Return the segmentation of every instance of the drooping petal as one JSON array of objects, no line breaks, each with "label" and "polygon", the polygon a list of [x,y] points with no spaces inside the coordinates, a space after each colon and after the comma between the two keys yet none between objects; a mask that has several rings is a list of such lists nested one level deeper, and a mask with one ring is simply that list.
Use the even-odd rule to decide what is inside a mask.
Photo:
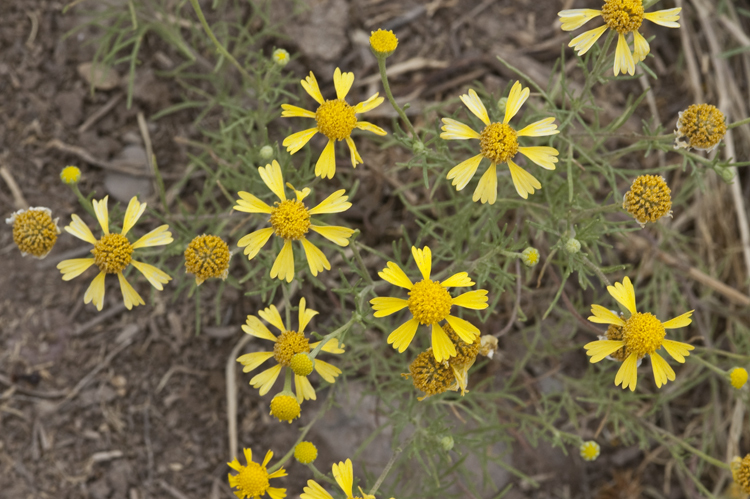
[{"label": "drooping petal", "polygon": [[537,146],[533,147],[519,147],[518,151],[536,164],[548,170],[553,170],[557,167],[555,165],[558,161],[558,150],[552,147],[544,146]]},{"label": "drooping petal", "polygon": [[[282,488],[273,487],[269,487],[265,490],[271,499],[286,499],[286,490],[288,489]],[[286,472],[282,475],[276,475],[284,470],[281,470],[277,470],[275,473],[269,474],[269,478],[275,478],[279,476],[286,476]]]},{"label": "drooping petal", "polygon": [[478,310],[482,310],[488,308],[487,299],[488,301],[487,290],[480,289],[466,292],[452,299],[452,305],[460,306],[460,307]]},{"label": "drooping petal", "polygon": [[307,377],[295,374],[294,377],[296,391],[296,395],[297,399],[300,404],[305,400],[316,400],[316,394],[314,389]]},{"label": "drooping petal", "polygon": [[334,383],[336,377],[340,375],[342,371],[338,368],[329,363],[328,363],[316,358],[314,367],[316,371],[324,380],[330,383]]},{"label": "drooping petal", "polygon": [[235,360],[243,365],[243,372],[247,373],[255,369],[267,360],[274,356],[274,352],[255,352],[251,353],[245,354]]},{"label": "drooping petal", "polygon": [[605,25],[583,33],[577,36],[570,41],[569,46],[570,47],[577,51],[577,55],[581,56],[588,52],[605,31],[606,31],[608,27],[605,23]]},{"label": "drooping petal", "polygon": [[446,177],[448,180],[452,179],[452,185],[456,186],[456,190],[459,191],[466,187],[468,183],[474,175],[483,157],[482,153],[466,160],[452,168],[448,173]]},{"label": "drooping petal", "polygon": [[339,213],[347,210],[353,205],[348,200],[348,196],[345,195],[346,190],[342,189],[333,193],[313,208],[309,210],[309,214],[312,216],[320,214],[324,214]]},{"label": "drooping petal", "polygon": [[379,97],[379,93],[376,93],[370,97],[366,100],[355,105],[354,110],[355,114],[365,113],[366,112],[376,108],[384,102],[384,97]]},{"label": "drooping petal", "polygon": [[354,169],[357,165],[363,163],[362,159],[358,152],[355,144],[351,137],[346,137],[346,141],[350,151],[350,158]]},{"label": "drooping petal", "polygon": [[412,319],[401,325],[388,336],[387,341],[388,344],[393,344],[393,347],[401,353],[407,349],[413,339],[419,325],[419,321],[413,317]]},{"label": "drooping petal", "polygon": [[355,127],[362,130],[371,132],[377,135],[382,136],[388,135],[386,131],[380,127],[369,122],[363,121],[357,121]]},{"label": "drooping petal", "polygon": [[678,362],[683,364],[685,361],[685,357],[690,356],[690,351],[694,349],[695,347],[687,343],[664,339],[662,343],[662,347],[666,350],[668,354]]},{"label": "drooping petal", "polygon": [[238,192],[238,194],[241,199],[237,200],[233,209],[237,211],[251,213],[260,213],[271,214],[272,208],[267,204],[250,193],[243,191]]},{"label": "drooping petal", "polygon": [[667,383],[667,380],[671,381],[675,381],[675,372],[667,362],[657,353],[652,353],[650,356],[655,382],[658,388]]},{"label": "drooping petal", "polygon": [[616,282],[614,286],[608,286],[607,289],[611,296],[621,304],[632,314],[636,314],[636,300],[634,288],[628,276],[625,276],[622,283]]},{"label": "drooping petal", "polygon": [[[334,354],[340,354],[345,352],[343,343],[339,347],[339,340],[334,338],[326,341],[326,343],[321,347],[321,351]],[[321,342],[309,343],[310,348],[313,349],[317,347]]]},{"label": "drooping petal", "polygon": [[259,167],[258,170],[262,180],[267,186],[281,201],[285,201],[287,199],[285,194],[283,177],[279,163],[274,159],[271,164],[268,164],[264,167]]},{"label": "drooping petal", "polygon": [[147,205],[146,203],[140,203],[135,196],[129,202],[124,218],[121,235],[126,235],[128,231],[132,228],[144,212]]},{"label": "drooping petal", "polygon": [[681,11],[681,7],[673,8],[643,14],[643,18],[662,26],[673,28],[679,28],[680,24],[677,22],[680,16],[679,15]]},{"label": "drooping petal", "polygon": [[555,123],[554,125],[555,117],[550,117],[538,121],[528,125],[519,131],[517,132],[517,136],[529,136],[534,137],[554,135],[560,133]]},{"label": "drooping petal", "polygon": [[[278,310],[273,304],[268,307],[258,312],[259,316],[282,332],[286,331],[284,323]],[[248,316],[248,322],[251,316]],[[276,341],[276,338],[273,339]]]},{"label": "drooping petal", "polygon": [[121,289],[122,294],[125,307],[130,310],[134,307],[132,306],[144,305],[145,303],[142,298],[126,279],[122,273],[123,272],[118,272],[117,275]]},{"label": "drooping petal", "polygon": [[310,96],[320,104],[324,104],[324,99],[321,93],[316,79],[312,71],[305,79],[301,81],[301,85]]},{"label": "drooping petal", "polygon": [[633,75],[635,71],[635,62],[625,37],[623,34],[618,34],[618,42],[616,48],[614,62],[614,75],[616,76],[621,72]]},{"label": "drooping petal", "polygon": [[472,344],[480,334],[480,330],[476,326],[465,320],[455,316],[447,315],[446,320],[461,339],[468,344]]},{"label": "drooping petal", "polygon": [[617,386],[621,384],[623,390],[630,387],[631,392],[635,390],[637,382],[637,356],[635,353],[631,353],[625,361],[624,360],[616,375],[615,384]]},{"label": "drooping petal", "polygon": [[595,323],[606,324],[613,324],[621,327],[625,325],[625,321],[616,314],[602,306],[595,304],[591,306],[591,310],[592,316],[588,318],[588,320]]},{"label": "drooping petal", "polygon": [[588,343],[584,346],[587,355],[591,357],[590,362],[592,363],[596,363],[602,360],[625,345],[625,341],[615,340],[599,340]]},{"label": "drooping petal", "polygon": [[251,233],[244,236],[237,243],[238,247],[245,247],[244,253],[248,258],[250,260],[255,257],[260,250],[267,242],[274,232],[273,227],[268,227]]},{"label": "drooping petal", "polygon": [[263,396],[270,390],[280,374],[282,366],[278,364],[260,373],[252,378],[249,383],[250,385],[259,390],[259,395]]},{"label": "drooping petal", "polygon": [[93,234],[86,224],[82,221],[78,215],[72,213],[71,217],[72,221],[70,225],[65,227],[65,231],[78,238],[93,245],[96,245],[97,241]]},{"label": "drooping petal", "polygon": [[298,323],[299,321],[298,333],[302,334],[304,330],[309,322],[314,316],[318,315],[317,311],[307,308],[306,307],[306,301],[304,297],[300,299],[299,306]]},{"label": "drooping petal", "polygon": [[354,74],[351,72],[346,72],[342,73],[338,67],[334,70],[333,80],[338,100],[344,100],[350,89],[354,81]]},{"label": "drooping petal", "polygon": [[460,272],[453,275],[447,279],[441,282],[441,286],[448,288],[449,287],[464,287],[471,286],[475,284],[469,277],[467,272]]},{"label": "drooping petal", "polygon": [[344,247],[348,246],[350,237],[352,236],[355,231],[349,228],[338,226],[321,226],[311,225],[310,228],[335,244]]},{"label": "drooping petal", "polygon": [[282,104],[281,106],[283,110],[281,117],[293,117],[316,118],[316,113],[293,105],[287,104]]},{"label": "drooping petal", "polygon": [[92,303],[96,306],[97,310],[101,311],[103,307],[103,302],[105,291],[105,280],[106,272],[100,272],[91,282],[84,296],[84,304]]},{"label": "drooping petal", "polygon": [[601,11],[592,9],[570,9],[558,12],[559,19],[562,24],[561,29],[564,31],[572,31],[578,29],[590,20],[601,15]]},{"label": "drooping petal", "polygon": [[[241,327],[245,333],[258,338],[265,339],[275,342],[277,341],[277,337],[256,317],[248,314],[246,321]],[[279,315],[277,324],[269,320],[269,322],[276,327],[281,326],[280,331],[286,331]],[[268,315],[262,311],[258,313],[267,320]],[[275,313],[278,317],[278,312]]]},{"label": "drooping petal", "polygon": [[81,259],[70,259],[62,261],[57,265],[57,269],[59,269],[63,275],[62,278],[65,282],[71,280],[80,275],[95,263],[95,258],[83,258]]},{"label": "drooping petal", "polygon": [[636,63],[644,60],[649,52],[650,48],[647,40],[637,31],[633,31],[634,41],[634,50],[633,55]]},{"label": "drooping petal", "polygon": [[353,473],[352,463],[350,459],[347,459],[346,462],[340,462],[332,466],[332,470],[334,478],[339,486],[348,498],[352,497]]},{"label": "drooping petal", "polygon": [[495,203],[497,198],[497,173],[496,164],[493,162],[485,173],[481,177],[473,194],[472,199],[475,202],[479,201],[483,204],[489,203],[491,205]]},{"label": "drooping petal", "polygon": [[664,329],[674,329],[681,328],[687,326],[693,322],[691,318],[694,310],[685,313],[668,321],[663,323]]},{"label": "drooping petal", "polygon": [[290,283],[294,277],[294,261],[291,240],[285,240],[283,246],[272,267],[270,274],[271,279],[277,277],[281,280],[285,280]]},{"label": "drooping petal", "polygon": [[290,154],[294,154],[307,144],[311,139],[318,132],[318,128],[312,128],[304,130],[292,134],[288,136],[283,140],[282,145],[287,148],[287,150]]},{"label": "drooping petal", "polygon": [[387,262],[387,267],[383,269],[383,271],[377,274],[384,280],[396,286],[411,290],[413,286],[413,284],[400,267],[395,262]]},{"label": "drooping petal", "polygon": [[322,251],[318,247],[311,243],[306,238],[302,238],[301,240],[308,263],[310,271],[314,277],[316,275],[324,270],[330,270],[331,266],[328,260]]},{"label": "drooping petal", "polygon": [[316,482],[313,480],[308,480],[307,487],[304,487],[304,493],[300,495],[300,499],[334,499],[331,495]]},{"label": "drooping petal", "polygon": [[329,140],[326,146],[320,156],[315,166],[315,175],[322,178],[333,178],[336,170],[334,140]]},{"label": "drooping petal", "polygon": [[131,264],[144,275],[151,285],[159,291],[163,290],[163,285],[169,282],[172,278],[162,270],[152,265],[139,261],[131,260]]},{"label": "drooping petal", "polygon": [[510,171],[514,186],[516,188],[517,192],[523,199],[527,199],[529,194],[534,194],[536,189],[541,189],[541,184],[535,177],[509,159],[508,158],[507,163]]},{"label": "drooping petal", "polygon": [[93,200],[92,203],[97,219],[105,235],[109,234],[108,221],[108,196],[106,196],[100,200]]},{"label": "drooping petal", "polygon": [[173,242],[172,234],[168,231],[169,227],[167,224],[160,226],[138,239],[136,242],[132,244],[132,248],[136,249],[144,247],[150,247],[166,245]]},{"label": "drooping petal", "polygon": [[457,140],[480,139],[480,134],[467,125],[451,118],[441,118],[444,125],[441,129],[444,131],[440,135],[441,138],[445,140]]},{"label": "drooping petal", "polygon": [[524,88],[520,82],[517,80],[511,89],[507,100],[505,116],[503,121],[506,125],[517,113],[528,98],[530,91],[529,87]]},{"label": "drooping petal", "polygon": [[379,318],[388,316],[399,311],[408,306],[408,300],[392,297],[377,297],[370,300],[370,304],[375,312],[373,317]]},{"label": "drooping petal", "polygon": [[449,337],[438,323],[433,323],[432,328],[431,343],[434,355],[437,362],[441,362],[447,360],[451,357],[456,356],[457,352],[455,346]]}]

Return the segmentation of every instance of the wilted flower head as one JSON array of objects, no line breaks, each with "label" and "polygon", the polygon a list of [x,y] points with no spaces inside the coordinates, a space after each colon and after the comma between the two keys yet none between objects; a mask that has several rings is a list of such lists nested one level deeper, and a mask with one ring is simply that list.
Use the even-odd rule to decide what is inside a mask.
[{"label": "wilted flower head", "polygon": [[6,219],[7,224],[12,225],[13,239],[23,256],[29,254],[36,258],[44,259],[56,243],[57,235],[61,232],[57,225],[58,219],[52,219],[50,209],[45,207],[32,207],[25,210],[19,210]]},{"label": "wilted flower head", "polygon": [[675,140],[675,148],[692,148],[709,152],[716,148],[725,135],[727,130],[724,114],[715,106],[707,104],[693,104],[684,111],[679,112],[675,133],[677,136]]},{"label": "wilted flower head", "polygon": [[624,195],[623,204],[623,209],[629,212],[643,228],[647,222],[655,222],[663,216],[672,216],[671,208],[672,204],[671,197],[671,190],[667,185],[663,177],[656,175],[641,175],[634,180],[629,191]]}]

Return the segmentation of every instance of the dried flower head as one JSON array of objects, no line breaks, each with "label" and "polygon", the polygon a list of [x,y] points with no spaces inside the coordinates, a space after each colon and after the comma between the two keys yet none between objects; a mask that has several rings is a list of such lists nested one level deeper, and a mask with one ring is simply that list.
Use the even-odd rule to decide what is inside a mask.
[{"label": "dried flower head", "polygon": [[387,57],[393,54],[398,45],[398,39],[391,30],[378,29],[377,31],[372,32],[369,40],[371,49],[376,56]]},{"label": "dried flower head", "polygon": [[641,175],[634,180],[629,191],[625,195],[623,201],[623,209],[629,212],[643,228],[647,222],[654,222],[664,216],[672,216],[671,208],[672,204],[671,197],[671,190],[667,185],[663,177],[656,175]]},{"label": "dried flower head", "polygon": [[60,176],[61,180],[66,184],[76,184],[80,181],[81,173],[80,169],[75,166],[67,166],[62,169]]},{"label": "dried flower head", "polygon": [[704,151],[710,151],[716,148],[725,135],[727,130],[724,114],[715,106],[707,104],[692,104],[684,111],[679,112],[675,133],[677,136],[674,143],[675,148],[692,148]]},{"label": "dried flower head", "polygon": [[58,219],[52,219],[50,209],[45,207],[32,207],[25,210],[19,210],[6,219],[6,224],[12,225],[13,239],[23,256],[29,254],[38,259],[42,259],[46,257],[56,243],[57,236],[61,231],[57,225]]},{"label": "dried flower head", "polygon": [[736,457],[733,460],[731,464],[731,469],[734,482],[739,485],[745,494],[750,494],[750,454],[747,454],[744,458]]},{"label": "dried flower head", "polygon": [[455,384],[455,375],[448,362],[444,361],[439,362],[436,360],[431,348],[420,353],[414,361],[410,364],[409,369],[413,384],[415,388],[425,393],[425,397],[420,397],[419,400],[442,393],[450,389],[451,386]]},{"label": "dried flower head", "polygon": [[266,467],[274,454],[269,449],[261,465],[252,461],[252,449],[242,449],[247,463],[247,465],[242,467],[236,457],[232,462],[227,463],[232,469],[238,472],[238,475],[227,474],[230,487],[236,488],[235,495],[240,499],[250,498],[251,499],[257,499],[266,494],[273,499],[284,499],[286,496],[286,489],[270,487],[269,482],[270,479],[287,476],[286,472],[283,467],[274,472],[269,474]]},{"label": "dried flower head", "polygon": [[223,280],[227,278],[231,254],[227,244],[218,236],[204,234],[196,237],[190,242],[184,253],[186,272],[194,274],[196,278],[196,285],[202,284],[206,279],[213,278],[220,278]]}]

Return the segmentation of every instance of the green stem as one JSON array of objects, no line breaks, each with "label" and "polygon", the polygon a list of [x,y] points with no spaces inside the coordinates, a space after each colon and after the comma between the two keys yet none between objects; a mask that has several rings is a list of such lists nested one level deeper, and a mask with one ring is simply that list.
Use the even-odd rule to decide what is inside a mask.
[{"label": "green stem", "polygon": [[354,313],[349,321],[337,329],[330,333],[325,336],[320,342],[309,354],[310,358],[315,359],[318,354],[326,343],[332,339],[336,338],[345,332],[356,322],[360,320],[359,314]]},{"label": "green stem", "polygon": [[715,372],[721,376],[727,376],[729,373],[712,364],[706,361],[699,356],[691,356],[691,361],[695,361]]},{"label": "green stem", "polygon": [[718,467],[727,470],[731,470],[730,465],[722,461],[716,459],[708,455],[696,448],[688,444],[681,439],[662,429],[650,423],[646,422],[644,424],[657,433],[667,437],[688,451],[710,463]]},{"label": "green stem", "polygon": [[608,278],[604,274],[601,269],[588,259],[585,255],[581,254],[580,257],[584,264],[594,271],[594,272],[600,279],[604,283],[608,286],[612,286],[612,285]]},{"label": "green stem", "polygon": [[90,200],[83,196],[76,182],[70,185],[72,190],[76,195],[78,199],[80,204],[92,217],[96,218],[96,215]]},{"label": "green stem", "polygon": [[727,129],[730,130],[739,126],[750,123],[750,118],[747,118],[740,121],[735,122],[727,126]]},{"label": "green stem", "polygon": [[369,492],[369,495],[374,495],[378,490],[384,480],[390,471],[390,470],[397,459],[403,451],[405,447],[411,444],[411,443],[417,435],[417,431],[400,446],[395,449],[394,453],[384,468],[373,487]]},{"label": "green stem", "polygon": [[406,124],[414,140],[418,140],[418,135],[411,122],[401,107],[396,102],[391,92],[386,73],[386,64],[385,66],[386,58],[383,56],[377,56],[380,73],[385,92],[388,99],[394,109]]},{"label": "green stem", "polygon": [[359,243],[355,240],[352,245],[352,249],[356,260],[362,271],[367,282],[371,286],[375,285],[370,275],[368,270],[363,261],[358,247]]}]

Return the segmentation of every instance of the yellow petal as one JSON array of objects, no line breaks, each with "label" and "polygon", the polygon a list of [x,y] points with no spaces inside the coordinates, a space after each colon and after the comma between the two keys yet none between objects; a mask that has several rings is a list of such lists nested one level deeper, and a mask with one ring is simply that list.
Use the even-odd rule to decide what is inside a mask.
[{"label": "yellow petal", "polygon": [[349,72],[342,73],[338,67],[334,70],[333,80],[338,100],[344,100],[350,89],[354,81],[354,77],[353,73]]},{"label": "yellow petal", "polygon": [[388,133],[383,129],[369,122],[363,121],[358,121],[355,126],[356,128],[373,133],[380,136],[384,136]]},{"label": "yellow petal", "polygon": [[675,372],[667,362],[657,353],[652,353],[650,356],[655,382],[658,388],[667,383],[667,380],[671,381],[675,381]]},{"label": "yellow petal", "polygon": [[460,307],[478,310],[482,310],[488,308],[487,299],[487,291],[482,289],[466,292],[452,299],[452,305],[460,306]]},{"label": "yellow petal", "polygon": [[271,164],[268,164],[264,167],[259,167],[258,170],[262,180],[273,193],[282,201],[286,200],[283,177],[279,163],[274,159]]},{"label": "yellow petal", "polygon": [[588,343],[584,346],[587,355],[591,357],[590,362],[592,363],[596,363],[602,360],[625,345],[625,341],[613,340],[599,340]]},{"label": "yellow petal", "polygon": [[555,165],[558,161],[557,157],[559,153],[558,150],[552,147],[544,146],[538,146],[534,147],[519,147],[518,151],[536,164],[546,169],[551,170],[556,169]]},{"label": "yellow petal", "polygon": [[317,483],[313,480],[309,480],[307,483],[308,487],[304,487],[304,493],[300,495],[300,499],[332,499],[334,498]]},{"label": "yellow petal", "polygon": [[[242,329],[245,333],[258,338],[265,339],[275,342],[277,341],[276,336],[256,317],[251,315],[247,315],[246,324],[242,324]],[[279,325],[281,325],[280,331],[286,331],[279,315],[278,319],[279,323],[269,322],[278,328]],[[268,320],[266,314],[264,317],[264,310],[258,313]],[[275,313],[278,317],[278,312]]]},{"label": "yellow petal", "polygon": [[245,247],[244,253],[248,258],[250,260],[255,257],[262,247],[266,244],[268,240],[274,232],[274,228],[270,227],[253,232],[242,237],[237,243],[238,247]]},{"label": "yellow petal", "polygon": [[262,213],[269,214],[272,212],[272,208],[268,204],[249,193],[241,190],[238,194],[241,199],[237,200],[233,209],[237,211],[251,213]]},{"label": "yellow petal", "polygon": [[105,291],[105,272],[100,272],[91,282],[84,296],[84,304],[93,303],[99,312],[102,310]]},{"label": "yellow petal", "polygon": [[475,284],[468,276],[468,272],[460,272],[453,275],[447,279],[441,282],[441,286],[448,288],[449,287],[464,287],[471,286]]},{"label": "yellow petal", "polygon": [[[340,354],[345,352],[343,343],[339,347],[339,341],[334,338],[326,341],[326,343],[321,347],[321,351],[334,354]],[[310,348],[313,349],[317,347],[321,342],[317,342],[309,344]]]},{"label": "yellow petal", "polygon": [[301,239],[301,240],[309,266],[310,271],[314,277],[316,275],[324,270],[330,270],[331,267],[329,262],[323,252],[318,247],[311,243],[305,238]]},{"label": "yellow petal", "polygon": [[301,376],[295,374],[294,377],[296,391],[296,395],[297,399],[300,404],[305,400],[316,400],[316,394],[314,389],[307,377]]},{"label": "yellow petal", "polygon": [[304,332],[304,330],[309,322],[314,316],[318,315],[317,311],[307,308],[306,307],[306,301],[304,297],[300,299],[299,305],[299,309],[298,320],[299,324],[298,331],[300,334]]},{"label": "yellow petal", "polygon": [[130,201],[125,213],[121,235],[126,235],[128,231],[132,228],[144,212],[147,205],[146,203],[140,203],[135,195]]},{"label": "yellow petal", "polygon": [[261,465],[263,467],[267,467],[265,466],[269,463],[273,456],[273,452],[270,450],[268,450],[264,459]]},{"label": "yellow petal", "polygon": [[[272,325],[282,332],[286,331],[286,329],[279,312],[275,305],[272,304],[268,307],[258,312],[258,315]],[[251,317],[253,316],[248,316],[248,321]],[[276,339],[274,336],[274,342]]]},{"label": "yellow petal", "polygon": [[622,389],[630,388],[631,392],[635,390],[637,382],[637,355],[632,352],[624,362],[621,365],[616,375],[615,382],[616,387],[622,383]]},{"label": "yellow petal", "polygon": [[517,136],[529,136],[534,137],[554,135],[560,133],[555,123],[554,125],[555,117],[550,117],[538,121],[528,125],[519,131],[517,132]]},{"label": "yellow petal", "polygon": [[541,189],[541,183],[532,175],[509,159],[507,162],[509,167],[514,186],[516,188],[517,192],[522,198],[527,199],[529,194],[534,194],[536,189]]},{"label": "yellow petal", "polygon": [[377,297],[370,300],[372,307],[375,312],[373,316],[377,318],[381,317],[385,317],[397,312],[408,306],[408,301],[404,299],[389,297]]},{"label": "yellow petal", "polygon": [[417,319],[413,318],[400,326],[390,334],[387,339],[387,343],[390,344],[401,353],[406,350],[410,344],[417,330],[419,323]]},{"label": "yellow petal", "polygon": [[690,356],[690,351],[694,349],[695,347],[687,343],[664,339],[662,343],[662,346],[667,352],[670,356],[680,363],[685,363],[685,357]]},{"label": "yellow petal", "polygon": [[290,282],[294,279],[294,260],[291,242],[290,240],[285,240],[282,248],[274,263],[270,272],[270,277],[275,279],[278,275],[278,279]]},{"label": "yellow petal", "polygon": [[354,110],[355,114],[358,114],[366,112],[375,108],[382,104],[384,101],[384,97],[378,97],[379,93],[376,93],[365,101],[361,102],[354,106]]},{"label": "yellow petal", "polygon": [[577,51],[577,55],[581,56],[588,52],[605,31],[606,31],[608,27],[605,23],[605,25],[583,33],[577,36],[570,41],[569,46],[573,48]]},{"label": "yellow petal", "polygon": [[281,117],[293,117],[316,118],[316,113],[293,105],[287,104],[282,104],[281,106],[283,110]]},{"label": "yellow petal", "polygon": [[459,191],[466,187],[468,183],[474,175],[483,157],[482,153],[466,160],[452,168],[448,173],[446,177],[448,179],[453,179],[452,185],[456,186],[456,190]]},{"label": "yellow petal", "polygon": [[[269,487],[265,490],[271,499],[284,499],[286,496],[286,490],[288,489],[282,488],[273,487]],[[275,478],[280,475],[273,476],[278,473],[284,469],[275,471],[275,473],[269,474],[269,478]],[[286,476],[286,472],[284,474],[279,476]]]},{"label": "yellow petal", "polygon": [[355,144],[351,137],[348,137],[345,139],[349,148],[351,161],[354,168],[359,164],[363,163],[362,159],[358,152]]},{"label": "yellow petal", "polygon": [[313,208],[309,210],[309,214],[312,216],[320,214],[324,214],[339,213],[347,210],[353,205],[348,200],[348,196],[345,195],[346,190],[342,189],[333,193]]},{"label": "yellow petal", "polygon": [[150,247],[166,245],[173,242],[172,234],[168,231],[169,227],[167,224],[160,226],[143,236],[134,243],[131,248],[136,249],[144,247]]},{"label": "yellow petal", "polygon": [[292,134],[288,136],[283,140],[282,145],[287,148],[287,150],[290,154],[294,154],[307,144],[311,139],[318,132],[318,128],[312,128],[304,130]]},{"label": "yellow petal", "polygon": [[417,249],[416,247],[412,247],[412,254],[415,261],[424,279],[427,280],[430,278],[431,268],[431,251],[429,247],[426,246],[422,249]]},{"label": "yellow petal", "polygon": [[667,9],[644,14],[644,18],[659,25],[672,28],[679,28],[680,26],[678,22],[680,16],[679,15],[681,11],[681,7],[676,8]]},{"label": "yellow petal", "polygon": [[461,101],[465,104],[470,111],[487,125],[490,125],[489,117],[486,109],[476,93],[473,89],[469,89],[468,93],[460,96]]},{"label": "yellow petal", "polygon": [[121,272],[118,272],[117,274],[121,289],[125,306],[128,310],[132,310],[133,306],[144,305],[145,303],[142,298],[129,283]]},{"label": "yellow petal", "polygon": [[327,178],[331,179],[335,174],[336,169],[334,141],[330,139],[320,156],[315,166],[315,175],[322,178]]},{"label": "yellow petal", "polygon": [[413,286],[413,284],[400,267],[395,262],[387,262],[387,267],[381,272],[377,273],[382,279],[394,285],[410,290]]},{"label": "yellow petal", "polygon": [[636,63],[637,62],[643,61],[646,57],[650,50],[649,45],[647,41],[638,31],[633,31],[634,41],[634,50],[633,55]]},{"label": "yellow petal", "polygon": [[613,324],[621,327],[625,325],[625,321],[616,314],[602,306],[598,305],[592,305],[591,310],[592,316],[588,318],[588,320],[595,323],[606,324]]},{"label": "yellow petal", "polygon": [[91,231],[83,221],[76,214],[72,214],[71,217],[72,221],[70,225],[65,227],[65,231],[78,238],[93,245],[96,245],[97,240],[93,235]]},{"label": "yellow petal", "polygon": [[469,344],[472,344],[480,334],[480,330],[475,326],[469,322],[461,318],[450,315],[447,315],[446,320],[454,330],[459,337],[465,342]]},{"label": "yellow petal", "polygon": [[352,497],[353,472],[351,459],[347,459],[346,462],[340,462],[332,466],[332,470],[334,478],[341,489],[347,495],[347,499]]},{"label": "yellow petal", "polygon": [[278,377],[282,366],[278,364],[253,377],[250,381],[250,385],[259,390],[259,395],[263,396],[270,390]]},{"label": "yellow petal", "polygon": [[607,289],[611,296],[621,304],[632,314],[636,314],[636,301],[634,289],[629,277],[625,276],[622,283],[616,282],[614,286],[608,286]]},{"label": "yellow petal", "polygon": [[614,66],[614,75],[616,76],[621,72],[633,75],[635,71],[635,62],[624,35],[619,33],[618,37],[618,41],[615,53]]},{"label": "yellow petal", "polygon": [[441,138],[445,140],[457,140],[480,139],[480,134],[471,128],[469,126],[451,118],[441,118],[444,125],[441,129],[444,131],[440,135]]},{"label": "yellow petal", "polygon": [[528,98],[530,91],[529,87],[524,88],[520,82],[517,80],[511,89],[507,100],[505,116],[503,123],[508,123],[517,113]]},{"label": "yellow petal", "polygon": [[63,275],[62,278],[65,281],[69,281],[82,274],[86,270],[94,264],[95,260],[92,258],[83,258],[81,259],[71,259],[62,261],[57,265],[57,269],[59,269]]},{"label": "yellow petal", "polygon": [[692,323],[691,317],[694,311],[695,310],[690,311],[685,313],[668,321],[663,323],[664,329],[675,329],[687,326]]},{"label": "yellow petal", "polygon": [[432,328],[431,343],[434,355],[437,362],[442,362],[443,360],[447,360],[451,357],[456,356],[457,352],[455,346],[443,329],[438,323],[433,323]]},{"label": "yellow petal", "polygon": [[311,71],[308,77],[301,81],[301,84],[307,93],[315,100],[320,104],[324,104],[324,100],[319,88],[317,81],[314,75]]},{"label": "yellow petal", "polygon": [[[275,478],[287,476],[287,474],[284,468],[281,468],[276,471],[272,473],[270,473],[268,477],[271,478]],[[275,489],[280,491],[285,492],[286,489]],[[285,497],[285,494],[280,497]]]},{"label": "yellow petal", "polygon": [[564,31],[571,31],[579,28],[593,18],[601,15],[601,11],[592,9],[571,9],[558,12],[559,19],[562,24],[561,29]]},{"label": "yellow petal", "polygon": [[158,290],[163,290],[163,285],[169,282],[172,278],[166,273],[154,266],[140,261],[131,260],[132,265],[144,275],[152,286]]},{"label": "yellow petal", "polygon": [[255,369],[267,360],[274,356],[274,352],[255,352],[243,355],[235,360],[243,365],[243,372],[247,373]]},{"label": "yellow petal", "polygon": [[340,246],[345,247],[349,245],[349,239],[355,231],[346,227],[336,226],[321,226],[311,225],[310,228],[332,242]]},{"label": "yellow petal", "polygon": [[104,234],[109,234],[108,221],[108,196],[106,196],[100,200],[93,200],[92,203],[97,219],[101,227]]},{"label": "yellow petal", "polygon": [[337,376],[341,374],[342,371],[338,368],[329,363],[328,363],[316,358],[315,361],[314,367],[316,371],[324,380],[330,383],[334,383]]},{"label": "yellow petal", "polygon": [[497,179],[496,164],[493,162],[488,169],[482,176],[479,181],[471,200],[475,202],[479,201],[483,204],[489,203],[491,205],[495,203],[497,198]]}]

